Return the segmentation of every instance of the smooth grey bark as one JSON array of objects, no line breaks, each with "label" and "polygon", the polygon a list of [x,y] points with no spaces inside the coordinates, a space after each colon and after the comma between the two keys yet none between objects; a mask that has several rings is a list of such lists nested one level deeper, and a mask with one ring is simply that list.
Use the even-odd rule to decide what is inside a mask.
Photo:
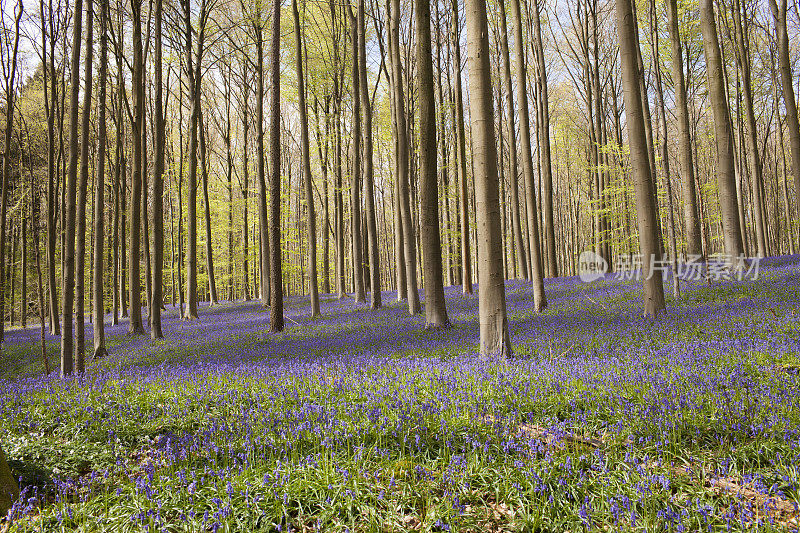
[{"label": "smooth grey bark", "polygon": [[753,95],[751,81],[751,71],[749,47],[748,22],[742,13],[742,9],[739,0],[734,0],[733,17],[735,29],[735,52],[736,62],[741,72],[742,78],[741,94],[744,98],[745,116],[747,127],[745,137],[753,196],[752,207],[754,212],[757,253],[760,258],[768,255],[766,229],[764,222],[764,199],[762,194],[763,171],[758,144],[758,134],[753,106]]},{"label": "smooth grey bark", "polygon": [[514,111],[513,88],[511,74],[507,24],[506,17],[505,2],[499,2],[500,10],[502,67],[504,83],[506,87],[506,105],[508,117],[507,123],[507,130],[509,153],[509,183],[511,216],[515,255],[518,275],[524,279],[530,279],[528,259],[525,249],[520,218],[518,182],[518,160],[516,144],[516,135],[514,125]]},{"label": "smooth grey bark", "polygon": [[[63,227],[64,238],[63,247],[62,290],[62,317],[61,354],[61,376],[65,377],[74,373],[74,348],[73,325],[75,274],[75,233],[78,167],[78,131],[80,76],[80,60],[83,0],[76,0],[73,15],[73,39],[70,82],[70,109],[69,132],[70,137],[68,170],[65,176],[64,220]],[[0,228],[0,259],[5,251],[4,231]],[[5,217],[5,195],[3,190],[2,198],[3,220]],[[6,172],[4,172],[3,189],[6,189]],[[5,278],[0,271],[0,280]],[[6,135],[7,144],[11,136]]]},{"label": "smooth grey bark", "polygon": [[681,177],[684,221],[686,238],[686,254],[699,256],[703,254],[701,231],[699,217],[697,196],[694,184],[694,175],[695,171],[693,157],[687,100],[687,92],[684,71],[684,63],[682,47],[678,25],[678,13],[677,0],[666,0],[670,40],[672,52],[672,73],[674,88],[675,105],[678,130],[679,156],[681,164]]},{"label": "smooth grey bark", "polygon": [[105,232],[105,185],[106,141],[107,136],[106,121],[106,95],[108,50],[107,35],[108,13],[108,0],[100,0],[100,61],[98,107],[98,123],[99,133],[98,138],[94,219],[93,300],[92,313],[94,359],[104,357],[107,353],[105,346],[103,281],[104,277],[103,244]]},{"label": "smooth grey bark", "polygon": [[351,24],[352,80],[352,106],[353,110],[352,121],[351,170],[351,230],[352,268],[354,291],[353,299],[358,303],[364,303],[365,297],[363,271],[361,221],[361,154],[360,81],[358,34],[357,19],[350,6],[348,10]]},{"label": "smooth grey bark", "polygon": [[163,0],[155,0],[155,138],[154,156],[155,160],[153,183],[152,218],[153,236],[153,258],[151,299],[149,303],[150,317],[150,331],[152,340],[163,338],[161,321],[163,269],[164,231],[164,212],[163,205],[165,154],[166,137],[165,133],[162,72],[163,68],[162,47],[162,32]]},{"label": "smooth grey bark", "polygon": [[417,51],[417,71],[419,106],[420,213],[420,229],[423,254],[423,265],[425,300],[426,329],[438,329],[450,327],[444,293],[439,218],[438,177],[437,167],[438,151],[436,135],[437,130],[432,56],[430,0],[415,0],[415,8]]},{"label": "smooth grey bark", "polygon": [[213,258],[213,247],[211,227],[211,218],[209,196],[208,191],[209,171],[208,166],[206,140],[206,128],[201,109],[199,120],[200,150],[200,154],[204,207],[204,221],[206,236],[206,265],[209,287],[209,305],[212,306],[218,304],[218,296],[216,286],[215,270]]},{"label": "smooth grey bark", "polygon": [[[616,0],[617,22],[622,67],[623,87],[631,166],[635,191],[640,250],[643,261],[643,273],[651,272],[652,263],[657,257],[659,250],[658,242],[660,234],[658,229],[659,221],[654,204],[653,180],[651,172],[643,109],[639,84],[641,73],[637,60],[638,48],[635,35],[634,14],[631,0]],[[644,316],[654,317],[666,308],[662,280],[657,270],[654,275],[647,276],[644,281]]]},{"label": "smooth grey bark", "polygon": [[466,0],[465,4],[470,97],[469,101],[473,140],[473,159],[475,183],[478,259],[480,346],[480,357],[485,358],[505,358],[512,355],[506,310],[505,289],[503,271],[500,202],[496,144],[494,123],[489,55],[488,26],[485,0]]},{"label": "smooth grey bark", "polygon": [[791,168],[795,187],[796,209],[800,210],[800,123],[798,119],[798,110],[793,86],[793,82],[789,52],[789,43],[786,20],[787,14],[787,0],[780,0],[780,5],[774,0],[770,0],[769,4],[772,11],[776,30],[779,69],[783,96],[786,113],[786,122],[789,138],[792,162]]},{"label": "smooth grey bark", "polygon": [[703,37],[704,54],[706,62],[709,95],[714,119],[717,154],[717,173],[722,229],[726,254],[734,259],[744,255],[742,233],[738,213],[733,150],[734,144],[731,122],[722,70],[723,66],[714,13],[713,0],[700,0],[700,25]]},{"label": "smooth grey bark", "polygon": [[373,139],[372,104],[370,100],[367,80],[365,11],[364,0],[359,0],[357,15],[358,19],[359,79],[363,127],[363,181],[367,235],[370,291],[372,309],[381,308],[381,282],[380,255],[374,192]]},{"label": "smooth grey bark", "polygon": [[302,38],[297,0],[292,0],[292,5],[296,50],[296,63],[298,83],[298,104],[300,116],[303,183],[307,205],[308,213],[307,233],[308,237],[309,285],[311,316],[318,316],[320,312],[318,289],[317,260],[316,253],[316,222],[311,171],[308,123],[308,116],[305,92],[305,81],[303,71]]},{"label": "smooth grey bark", "polygon": [[543,232],[545,243],[543,251],[547,262],[547,271],[551,277],[558,277],[559,273],[556,255],[555,232],[553,204],[553,181],[551,157],[549,101],[548,85],[539,11],[539,0],[533,0],[532,6],[534,34],[538,76],[538,82],[541,117],[538,129],[539,135],[539,148],[543,186],[542,201],[544,224]]},{"label": "smooth grey bark", "polygon": [[281,0],[273,0],[271,39],[271,55],[270,62],[272,93],[271,105],[270,148],[271,167],[270,194],[269,270],[270,280],[270,332],[281,332],[284,327],[282,261],[280,214],[281,157],[280,134],[280,18],[280,10]]},{"label": "smooth grey bark", "polygon": [[397,139],[398,145],[397,151],[398,159],[396,163],[398,167],[398,192],[403,232],[403,239],[407,289],[408,308],[410,314],[415,315],[421,311],[417,281],[415,235],[411,211],[411,201],[409,187],[409,148],[402,70],[400,51],[399,29],[400,23],[400,0],[392,0],[391,19],[391,26],[393,50],[393,59],[392,63],[395,83],[395,112]]},{"label": "smooth grey bark", "polygon": [[134,112],[132,132],[133,140],[133,148],[131,161],[133,169],[131,180],[131,196],[129,206],[129,233],[130,237],[128,274],[129,282],[129,322],[128,333],[133,334],[144,334],[141,306],[140,258],[141,202],[143,194],[142,187],[143,163],[143,133],[145,118],[145,108],[143,78],[144,65],[141,29],[141,6],[142,0],[131,0],[133,22],[133,46],[134,52],[132,88],[134,99]]},{"label": "smooth grey bark", "polygon": [[531,138],[528,109],[529,109],[526,83],[527,79],[520,4],[519,0],[511,0],[515,44],[517,87],[517,98],[519,110],[520,148],[520,154],[526,190],[526,204],[528,228],[529,248],[531,258],[530,269],[534,300],[534,308],[537,313],[542,311],[547,305],[547,301],[543,283],[543,266],[535,190],[534,171],[531,146]]},{"label": "smooth grey bark", "polygon": [[257,66],[256,114],[257,134],[257,155],[258,159],[257,170],[258,192],[258,203],[260,256],[260,296],[265,307],[270,306],[270,291],[269,228],[267,216],[264,135],[264,111],[263,107],[264,99],[264,44],[261,11],[262,5],[260,1],[256,3],[256,18],[254,29],[256,34]]},{"label": "smooth grey bark", "polygon": [[78,374],[83,373],[85,369],[85,267],[86,245],[86,207],[89,171],[89,152],[90,120],[92,108],[92,70],[93,48],[93,21],[94,17],[93,0],[86,0],[86,43],[84,63],[84,97],[82,109],[83,113],[81,129],[81,157],[79,173],[76,213],[75,289],[75,338],[74,349],[75,369]]},{"label": "smooth grey bark", "polygon": [[469,210],[466,162],[467,158],[465,146],[466,140],[462,83],[461,78],[461,61],[459,29],[458,0],[451,0],[452,36],[454,64],[454,79],[456,132],[457,139],[456,144],[460,208],[461,258],[461,265],[463,293],[469,295],[473,294],[472,265],[469,226]]}]

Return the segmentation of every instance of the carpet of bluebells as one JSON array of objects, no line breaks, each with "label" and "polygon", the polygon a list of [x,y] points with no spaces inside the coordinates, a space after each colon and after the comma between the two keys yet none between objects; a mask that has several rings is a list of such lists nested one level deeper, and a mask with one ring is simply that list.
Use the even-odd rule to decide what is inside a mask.
[{"label": "carpet of bluebells", "polygon": [[[126,323],[108,328],[109,357],[92,363],[84,375],[66,380],[44,375],[36,328],[8,332],[0,363],[0,440],[24,494],[0,527],[15,531],[539,531],[795,531],[800,490],[800,256],[765,259],[757,281],[690,282],[657,321],[642,319],[640,283],[605,279],[586,284],[574,277],[546,280],[549,308],[539,316],[531,311],[531,287],[515,280],[507,285],[513,359],[503,362],[478,360],[477,296],[462,296],[460,286],[445,290],[453,329],[426,332],[422,316],[410,317],[391,292],[383,293],[387,308],[375,311],[350,299],[323,299],[322,318],[310,319],[305,298],[288,299],[285,332],[268,334],[268,313],[256,302],[237,302],[202,308],[198,321],[180,321],[171,305],[165,316],[163,341],[125,335]],[[59,339],[47,336],[50,356],[55,366]]]}]

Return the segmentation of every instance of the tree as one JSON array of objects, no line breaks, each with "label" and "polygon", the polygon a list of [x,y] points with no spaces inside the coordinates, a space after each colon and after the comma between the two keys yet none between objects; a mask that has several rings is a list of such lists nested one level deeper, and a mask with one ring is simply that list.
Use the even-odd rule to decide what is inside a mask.
[{"label": "tree", "polygon": [[358,9],[359,83],[363,125],[363,150],[364,156],[363,181],[365,200],[367,236],[368,246],[368,259],[370,271],[369,280],[370,280],[371,308],[376,309],[381,307],[381,285],[380,254],[378,238],[374,189],[373,148],[373,132],[372,111],[367,82],[366,51],[366,40],[364,0],[359,0]]},{"label": "tree", "polygon": [[150,312],[150,331],[152,339],[158,339],[163,337],[161,318],[163,271],[164,226],[163,200],[165,155],[165,129],[163,105],[162,54],[162,0],[155,0],[155,140],[155,164],[153,180],[152,220],[153,232],[153,279],[151,295],[152,300],[149,304]]},{"label": "tree", "polygon": [[255,6],[256,14],[254,22],[254,29],[256,37],[255,41],[257,52],[257,74],[256,109],[257,139],[257,152],[258,162],[257,166],[259,225],[260,235],[260,297],[265,307],[270,306],[270,263],[269,228],[267,217],[265,166],[264,133],[264,112],[263,108],[264,94],[264,55],[263,51],[264,45],[262,19],[262,0],[257,0]]},{"label": "tree", "polygon": [[360,196],[361,178],[361,130],[360,107],[360,79],[358,35],[357,17],[352,13],[352,8],[348,3],[348,11],[351,23],[352,73],[353,108],[352,123],[351,182],[351,226],[354,298],[355,302],[360,303],[365,301],[362,252],[361,219],[361,200]]},{"label": "tree", "polygon": [[85,296],[86,215],[86,208],[89,168],[89,140],[92,103],[92,70],[93,48],[93,21],[94,17],[93,0],[86,0],[86,44],[84,64],[85,71],[84,78],[84,94],[80,149],[81,155],[76,212],[75,290],[75,362],[76,370],[79,374],[85,371],[85,322],[84,318]]},{"label": "tree", "polygon": [[485,358],[505,358],[512,355],[506,309],[502,254],[502,246],[497,158],[490,73],[488,27],[485,0],[465,0],[470,99],[470,113],[473,136],[473,162],[474,166],[478,244],[479,307],[480,337],[480,357]]},{"label": "tree", "polygon": [[[62,275],[62,289],[63,301],[62,306],[61,367],[62,378],[71,375],[74,369],[73,352],[74,348],[73,327],[73,314],[75,279],[75,233],[78,168],[78,121],[80,78],[80,59],[83,0],[76,0],[73,15],[73,41],[71,62],[70,91],[70,112],[69,131],[70,139],[68,172],[65,177],[66,181],[65,202],[64,208],[66,212],[64,219],[64,257]],[[4,243],[0,242],[0,255],[4,247]],[[1,280],[4,273],[0,273]]]},{"label": "tree", "polygon": [[281,200],[280,195],[281,173],[280,118],[280,8],[281,0],[274,0],[273,7],[271,54],[271,77],[272,91],[270,137],[271,176],[270,183],[270,274],[271,278],[270,319],[270,332],[281,332],[284,327],[283,304],[283,286],[280,214]]},{"label": "tree", "polygon": [[678,13],[677,0],[665,0],[668,14],[668,23],[672,55],[675,104],[679,134],[679,151],[682,171],[681,175],[684,223],[686,230],[686,254],[698,256],[703,254],[697,197],[694,182],[695,167],[694,167],[689,120],[689,115],[682,46],[678,25]]},{"label": "tree", "polygon": [[105,226],[104,211],[106,143],[107,138],[106,123],[107,51],[108,0],[100,0],[100,21],[101,25],[100,34],[100,58],[98,111],[99,115],[98,122],[99,133],[98,138],[94,215],[93,300],[92,311],[94,358],[101,358],[107,354],[105,346],[103,283],[104,273],[103,247]]},{"label": "tree", "polygon": [[[521,13],[519,0],[511,0],[514,31],[517,81],[517,98],[519,107],[520,153],[526,190],[526,203],[528,222],[531,279],[533,287],[534,301],[534,308],[536,312],[541,312],[547,305],[543,281],[543,264],[541,253],[537,207],[535,192],[534,171],[530,141],[531,137],[528,111],[529,107],[526,84],[527,79]],[[491,107],[491,99],[486,102]]]},{"label": "tree", "polygon": [[454,80],[456,128],[456,144],[458,175],[460,194],[460,229],[461,237],[462,281],[463,293],[471,295],[473,293],[471,257],[469,227],[469,210],[467,182],[464,115],[463,96],[461,77],[461,64],[458,7],[458,0],[452,0],[452,34],[454,58]]},{"label": "tree", "polygon": [[733,135],[723,73],[723,64],[719,44],[714,13],[713,0],[700,0],[700,25],[703,37],[703,44],[706,63],[709,95],[713,114],[716,139],[717,161],[717,173],[722,229],[726,254],[734,258],[745,255],[738,212],[733,149]]},{"label": "tree", "polygon": [[311,171],[308,124],[308,117],[305,93],[305,81],[303,72],[302,37],[297,0],[292,0],[292,10],[294,23],[296,47],[296,64],[298,83],[298,103],[300,119],[303,183],[308,212],[307,232],[309,245],[308,249],[309,273],[309,288],[311,311],[311,316],[319,316],[320,308],[318,292],[318,285],[316,247],[316,224]]},{"label": "tree", "polygon": [[540,162],[543,185],[543,198],[542,207],[544,214],[545,258],[547,262],[547,271],[551,277],[559,276],[556,257],[555,230],[553,208],[553,184],[551,158],[549,101],[547,75],[541,31],[539,0],[533,0],[532,10],[537,66],[537,75],[539,102],[541,113],[541,118],[538,129],[539,135]]},{"label": "tree", "polygon": [[786,123],[789,134],[792,164],[792,175],[794,180],[797,209],[800,209],[800,123],[798,119],[798,111],[794,92],[791,65],[789,55],[789,42],[786,19],[787,13],[787,0],[780,0],[780,5],[774,0],[770,0],[769,4],[772,11],[775,24],[781,84],[786,112]]},{"label": "tree", "polygon": [[438,329],[450,327],[444,294],[442,266],[442,254],[440,236],[437,162],[438,152],[436,134],[436,116],[432,56],[430,13],[430,0],[416,0],[415,18],[416,22],[419,112],[420,208],[420,230],[423,249],[426,329]]},{"label": "tree", "polygon": [[[659,222],[654,205],[653,178],[652,180],[645,130],[643,108],[639,86],[640,71],[637,58],[638,48],[635,33],[633,0],[616,0],[617,22],[621,56],[624,99],[630,151],[630,161],[635,190],[640,252],[643,260],[643,273],[652,272],[652,262],[657,259],[659,248],[658,243],[660,232],[658,228]],[[646,277],[644,281],[645,298],[644,315],[654,317],[666,307],[661,276],[657,274]]]},{"label": "tree", "polygon": [[392,57],[392,63],[394,82],[394,116],[396,123],[394,127],[397,139],[397,155],[398,179],[397,190],[403,230],[403,239],[408,305],[409,313],[413,315],[418,314],[421,309],[418,292],[416,265],[416,254],[414,232],[411,211],[411,203],[409,187],[408,142],[404,91],[399,39],[400,13],[399,0],[392,0],[391,7]]},{"label": "tree", "polygon": [[144,84],[144,62],[141,29],[141,8],[142,0],[131,0],[133,24],[133,36],[132,34],[134,56],[133,65],[132,88],[134,99],[134,114],[132,128],[133,145],[132,158],[131,195],[129,205],[129,232],[130,236],[128,273],[129,293],[129,323],[128,332],[135,335],[144,334],[141,306],[140,254],[141,206],[142,197],[143,153],[143,134],[145,117]]},{"label": "tree", "polygon": [[529,279],[528,256],[523,238],[519,207],[518,178],[518,160],[516,144],[516,136],[513,117],[515,116],[514,108],[513,91],[508,43],[505,2],[499,2],[500,12],[501,38],[500,44],[502,58],[503,82],[506,87],[506,106],[509,119],[506,122],[508,132],[509,162],[509,168],[510,172],[509,183],[513,240],[516,251],[517,271],[522,278]]}]

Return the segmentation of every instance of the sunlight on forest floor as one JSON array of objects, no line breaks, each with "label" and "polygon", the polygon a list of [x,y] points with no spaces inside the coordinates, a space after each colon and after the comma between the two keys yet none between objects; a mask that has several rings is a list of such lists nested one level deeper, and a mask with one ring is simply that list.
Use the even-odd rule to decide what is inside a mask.
[{"label": "sunlight on forest floor", "polygon": [[[307,298],[288,299],[286,331],[268,334],[268,312],[257,302],[236,302],[201,308],[198,321],[181,322],[170,305],[164,317],[164,341],[126,335],[127,323],[106,328],[110,356],[89,366],[84,376],[63,381],[43,374],[37,328],[9,331],[0,362],[0,441],[26,492],[13,512],[11,531],[78,529],[112,531],[487,531],[721,531],[736,530],[783,531],[797,528],[800,454],[800,256],[765,259],[757,281],[689,284],[656,322],[641,318],[641,290],[639,282],[604,280],[586,284],[573,277],[546,280],[549,308],[539,316],[532,312],[530,287],[517,281],[507,283],[511,336],[516,358],[504,363],[478,361],[477,297],[463,297],[460,286],[445,289],[453,330],[424,331],[424,315],[411,318],[392,292],[383,294],[388,307],[375,311],[349,300],[322,299],[322,318],[307,317]],[[47,336],[52,365],[57,366],[58,338]]]}]

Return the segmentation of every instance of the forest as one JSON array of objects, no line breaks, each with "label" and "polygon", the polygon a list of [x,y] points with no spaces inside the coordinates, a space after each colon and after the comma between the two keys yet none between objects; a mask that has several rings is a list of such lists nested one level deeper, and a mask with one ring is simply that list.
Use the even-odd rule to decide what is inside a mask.
[{"label": "forest", "polygon": [[785,0],[32,0],[2,0],[0,28],[0,531],[800,531],[800,128],[796,97],[800,88],[800,2]]}]

